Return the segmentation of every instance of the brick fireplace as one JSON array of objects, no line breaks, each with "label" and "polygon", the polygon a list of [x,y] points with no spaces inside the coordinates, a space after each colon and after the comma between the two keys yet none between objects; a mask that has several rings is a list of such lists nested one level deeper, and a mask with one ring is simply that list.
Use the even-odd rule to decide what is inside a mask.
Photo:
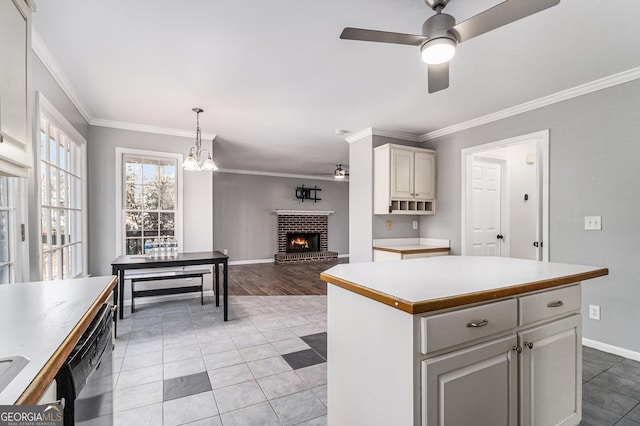
[{"label": "brick fireplace", "polygon": [[[328,251],[328,217],[334,211],[313,211],[291,210],[273,210],[278,216],[278,252],[274,257],[276,263],[322,261],[336,259],[338,254],[335,252]],[[305,248],[314,247],[317,245],[305,243],[304,238],[315,234],[319,234],[319,242],[317,251],[305,250]]]}]

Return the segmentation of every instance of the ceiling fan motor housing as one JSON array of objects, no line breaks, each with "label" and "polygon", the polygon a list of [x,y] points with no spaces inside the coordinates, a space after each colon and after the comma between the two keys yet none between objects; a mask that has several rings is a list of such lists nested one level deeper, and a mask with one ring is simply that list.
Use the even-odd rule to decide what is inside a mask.
[{"label": "ceiling fan motor housing", "polygon": [[457,45],[458,41],[454,34],[450,31],[456,24],[455,18],[449,14],[441,13],[432,16],[425,21],[422,28],[422,35],[428,38],[429,41],[438,38],[447,38],[453,40]]}]

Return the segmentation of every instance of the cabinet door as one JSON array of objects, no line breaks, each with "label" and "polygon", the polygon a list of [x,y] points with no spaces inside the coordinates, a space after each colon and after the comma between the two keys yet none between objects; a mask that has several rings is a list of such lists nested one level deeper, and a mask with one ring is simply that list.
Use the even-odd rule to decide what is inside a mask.
[{"label": "cabinet door", "polygon": [[401,198],[412,199],[413,197],[414,165],[413,151],[391,148],[391,181],[390,194],[391,198]]},{"label": "cabinet door", "polygon": [[519,333],[519,344],[522,348],[521,387],[521,424],[535,426],[579,424],[581,417],[581,384],[582,380],[581,359],[581,316],[579,314]]},{"label": "cabinet door", "polygon": [[415,198],[421,200],[431,200],[435,199],[435,155],[431,153],[417,152],[414,155],[414,168],[415,172],[414,189]]},{"label": "cabinet door", "polygon": [[[28,139],[27,102],[27,53],[29,24],[27,12],[22,10],[17,4],[10,0],[1,0],[0,5],[0,56],[0,133],[2,137],[2,143],[0,143],[0,156],[11,164],[30,165],[27,147]],[[3,170],[7,173],[14,174],[12,170]]]},{"label": "cabinet door", "polygon": [[484,425],[488,426],[517,425],[518,392],[517,387],[517,353],[514,348],[517,342],[517,337],[512,335],[434,358],[422,361],[422,424],[430,426],[442,425],[451,426]]}]

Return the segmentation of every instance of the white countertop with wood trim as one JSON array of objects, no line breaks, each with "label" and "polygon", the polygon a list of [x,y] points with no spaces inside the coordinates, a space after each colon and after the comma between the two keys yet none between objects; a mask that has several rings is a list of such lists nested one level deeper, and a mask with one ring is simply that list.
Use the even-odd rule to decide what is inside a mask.
[{"label": "white countertop with wood trim", "polygon": [[422,238],[400,238],[396,239],[373,239],[373,250],[384,251],[402,254],[432,253],[443,252],[448,252],[450,249],[449,240]]},{"label": "white countertop with wood trim", "polygon": [[416,314],[502,298],[577,282],[606,275],[609,273],[606,268],[496,257],[450,256],[441,256],[428,258],[404,260],[400,262],[366,263],[357,263],[336,265],[321,274],[322,280],[412,314]]},{"label": "white countertop with wood trim", "polygon": [[102,304],[109,298],[116,283],[116,278],[112,276],[96,277],[46,282],[18,283],[0,286],[0,359],[19,355],[27,358],[29,362],[0,394],[0,405],[25,404],[35,404],[40,395],[51,381],[97,313]]}]

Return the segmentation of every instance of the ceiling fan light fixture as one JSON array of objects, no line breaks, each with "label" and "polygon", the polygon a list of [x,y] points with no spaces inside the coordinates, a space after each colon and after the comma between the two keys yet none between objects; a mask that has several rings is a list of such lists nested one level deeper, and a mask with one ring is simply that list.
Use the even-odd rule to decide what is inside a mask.
[{"label": "ceiling fan light fixture", "polygon": [[184,161],[182,165],[183,169],[187,170],[188,171],[199,171],[200,169],[198,162],[192,150]]},{"label": "ceiling fan light fixture", "polygon": [[438,38],[432,39],[421,45],[421,54],[423,62],[432,65],[441,64],[449,61],[454,57],[457,43],[453,39],[446,37],[442,37]]},{"label": "ceiling fan light fixture", "polygon": [[201,170],[206,171],[215,171],[219,170],[212,158],[211,154],[209,153],[207,158],[204,162],[201,168]]}]

